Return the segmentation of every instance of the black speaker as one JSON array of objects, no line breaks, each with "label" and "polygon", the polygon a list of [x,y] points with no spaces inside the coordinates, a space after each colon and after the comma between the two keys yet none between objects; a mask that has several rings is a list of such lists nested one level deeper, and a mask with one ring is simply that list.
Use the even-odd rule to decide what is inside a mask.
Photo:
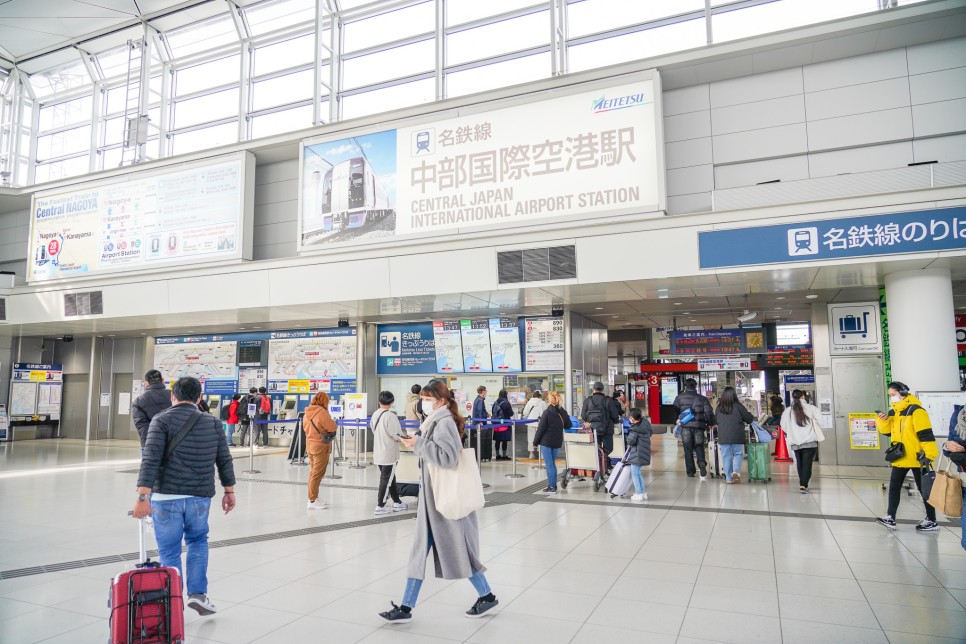
[{"label": "black speaker", "polygon": [[342,328],[344,327],[348,327],[349,325],[349,320],[345,318],[340,318],[338,321],[338,327]]},{"label": "black speaker", "polygon": [[73,335],[64,335],[63,338],[63,342],[67,343],[71,343],[74,339]]}]

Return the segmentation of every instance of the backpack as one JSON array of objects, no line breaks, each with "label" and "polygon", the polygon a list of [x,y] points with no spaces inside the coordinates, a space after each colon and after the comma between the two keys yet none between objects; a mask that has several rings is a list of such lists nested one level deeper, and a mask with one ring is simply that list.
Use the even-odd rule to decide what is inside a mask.
[{"label": "backpack", "polygon": [[685,425],[693,421],[695,417],[695,414],[692,408],[688,407],[681,411],[678,418],[678,423],[681,425]]},{"label": "backpack", "polygon": [[259,412],[266,414],[270,414],[272,410],[272,405],[270,397],[266,394],[261,394],[261,402]]},{"label": "backpack", "polygon": [[491,418],[495,420],[503,419],[502,407],[499,400],[492,404],[491,414]]},{"label": "backpack", "polygon": [[220,411],[220,419],[224,421],[228,420],[230,413],[230,409],[231,401],[228,401],[227,404],[222,404]]},{"label": "backpack", "polygon": [[595,401],[592,394],[590,401],[591,401],[587,412],[587,420],[595,429],[605,423],[605,419],[604,408]]},{"label": "backpack", "polygon": [[244,395],[238,400],[237,415],[240,421],[247,421],[251,419],[248,413],[248,406],[250,402],[250,398],[248,395]]}]

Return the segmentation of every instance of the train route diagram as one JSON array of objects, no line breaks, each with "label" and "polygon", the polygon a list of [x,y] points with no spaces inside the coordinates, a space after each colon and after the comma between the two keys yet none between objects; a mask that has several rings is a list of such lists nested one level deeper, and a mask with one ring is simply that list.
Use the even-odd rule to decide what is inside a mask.
[{"label": "train route diagram", "polygon": [[180,343],[176,344],[155,345],[155,366],[163,375],[166,382],[187,376],[194,377],[200,380],[236,380],[236,367],[237,341]]},{"label": "train route diagram", "polygon": [[356,336],[329,336],[318,337],[272,339],[270,343],[268,380],[354,379],[356,375]]}]

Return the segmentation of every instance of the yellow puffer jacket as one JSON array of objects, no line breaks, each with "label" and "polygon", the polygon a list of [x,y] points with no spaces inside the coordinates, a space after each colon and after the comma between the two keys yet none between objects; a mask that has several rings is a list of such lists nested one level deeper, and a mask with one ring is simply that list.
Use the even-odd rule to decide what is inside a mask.
[{"label": "yellow puffer jacket", "polygon": [[[923,450],[930,461],[934,461],[938,454],[938,450],[928,414],[922,407],[920,401],[914,396],[910,394],[898,402],[891,404],[891,409],[886,420],[877,419],[877,426],[880,433],[890,435],[892,442],[902,442],[905,447],[905,456],[892,463],[892,467],[907,468],[916,468],[921,467],[916,455]],[[913,406],[917,407],[912,410],[908,409]]]}]

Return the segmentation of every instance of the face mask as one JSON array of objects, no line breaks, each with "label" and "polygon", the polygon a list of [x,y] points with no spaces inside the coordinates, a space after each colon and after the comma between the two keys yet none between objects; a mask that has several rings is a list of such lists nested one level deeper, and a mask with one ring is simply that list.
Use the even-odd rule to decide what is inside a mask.
[{"label": "face mask", "polygon": [[421,399],[422,410],[424,415],[429,415],[433,413],[434,409],[435,401],[425,399]]},{"label": "face mask", "polygon": [[902,397],[898,395],[894,395],[890,396],[890,401],[893,403],[897,403],[901,401]]}]

